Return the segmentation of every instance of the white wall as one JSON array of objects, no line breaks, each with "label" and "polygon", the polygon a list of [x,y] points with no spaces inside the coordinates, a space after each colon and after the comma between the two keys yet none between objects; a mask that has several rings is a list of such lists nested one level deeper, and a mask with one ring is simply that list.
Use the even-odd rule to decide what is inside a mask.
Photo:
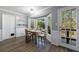
[{"label": "white wall", "polygon": [[59,45],[60,41],[59,33],[59,29],[58,18],[58,10],[62,7],[55,7],[53,8],[51,14],[52,12],[52,34],[51,39],[52,37],[51,42],[51,43],[55,45]]},{"label": "white wall", "polygon": [[2,30],[0,28],[0,42],[2,39]]},{"label": "white wall", "polygon": [[2,34],[2,16],[0,11],[0,40],[1,42]]}]

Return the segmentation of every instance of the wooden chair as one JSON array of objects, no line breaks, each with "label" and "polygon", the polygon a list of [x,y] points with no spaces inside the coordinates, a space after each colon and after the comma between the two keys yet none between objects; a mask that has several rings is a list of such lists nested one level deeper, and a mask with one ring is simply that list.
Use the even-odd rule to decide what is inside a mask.
[{"label": "wooden chair", "polygon": [[41,31],[43,32],[39,33],[38,38],[41,38],[41,43],[43,39],[45,44],[46,35],[46,31]]},{"label": "wooden chair", "polygon": [[32,42],[33,40],[36,45],[37,43],[37,33],[36,32],[32,32]]},{"label": "wooden chair", "polygon": [[32,38],[32,33],[26,29],[25,32],[26,35],[25,36],[26,42],[30,42]]}]

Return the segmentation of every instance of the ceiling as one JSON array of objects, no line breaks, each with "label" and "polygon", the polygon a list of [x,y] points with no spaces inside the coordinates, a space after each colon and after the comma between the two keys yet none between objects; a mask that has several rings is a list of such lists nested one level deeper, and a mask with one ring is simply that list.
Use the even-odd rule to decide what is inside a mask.
[{"label": "ceiling", "polygon": [[21,13],[27,15],[31,17],[38,17],[43,16],[49,13],[48,9],[52,8],[52,6],[0,6],[0,8],[1,8],[13,11]]}]

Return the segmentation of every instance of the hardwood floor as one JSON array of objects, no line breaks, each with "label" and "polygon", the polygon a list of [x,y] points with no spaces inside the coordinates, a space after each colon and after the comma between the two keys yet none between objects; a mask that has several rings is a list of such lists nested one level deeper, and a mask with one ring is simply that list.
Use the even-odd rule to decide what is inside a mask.
[{"label": "hardwood floor", "polygon": [[75,51],[62,47],[57,46],[50,44],[46,39],[44,43],[44,40],[42,40],[42,43],[40,39],[38,41],[37,39],[37,44],[34,44],[33,40],[32,42],[30,42],[26,43],[25,40],[25,38],[23,37],[17,37],[19,38],[14,38],[5,40],[1,42],[0,43],[0,52],[73,52]]}]

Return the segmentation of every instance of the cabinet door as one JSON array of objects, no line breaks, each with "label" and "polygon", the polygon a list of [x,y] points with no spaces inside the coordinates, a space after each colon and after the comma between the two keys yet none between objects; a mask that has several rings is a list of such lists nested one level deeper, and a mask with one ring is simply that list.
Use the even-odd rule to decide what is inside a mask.
[{"label": "cabinet door", "polygon": [[11,36],[12,33],[16,34],[15,33],[15,17],[12,15],[3,13],[2,16],[2,38],[3,40],[14,37],[15,36]]},{"label": "cabinet door", "polygon": [[16,16],[16,37],[24,36],[25,34],[25,25],[26,23],[24,18],[19,16]]},{"label": "cabinet door", "polygon": [[9,20],[10,24],[10,38],[16,37],[15,36],[15,16],[13,15],[9,15],[9,18],[10,22]]}]

